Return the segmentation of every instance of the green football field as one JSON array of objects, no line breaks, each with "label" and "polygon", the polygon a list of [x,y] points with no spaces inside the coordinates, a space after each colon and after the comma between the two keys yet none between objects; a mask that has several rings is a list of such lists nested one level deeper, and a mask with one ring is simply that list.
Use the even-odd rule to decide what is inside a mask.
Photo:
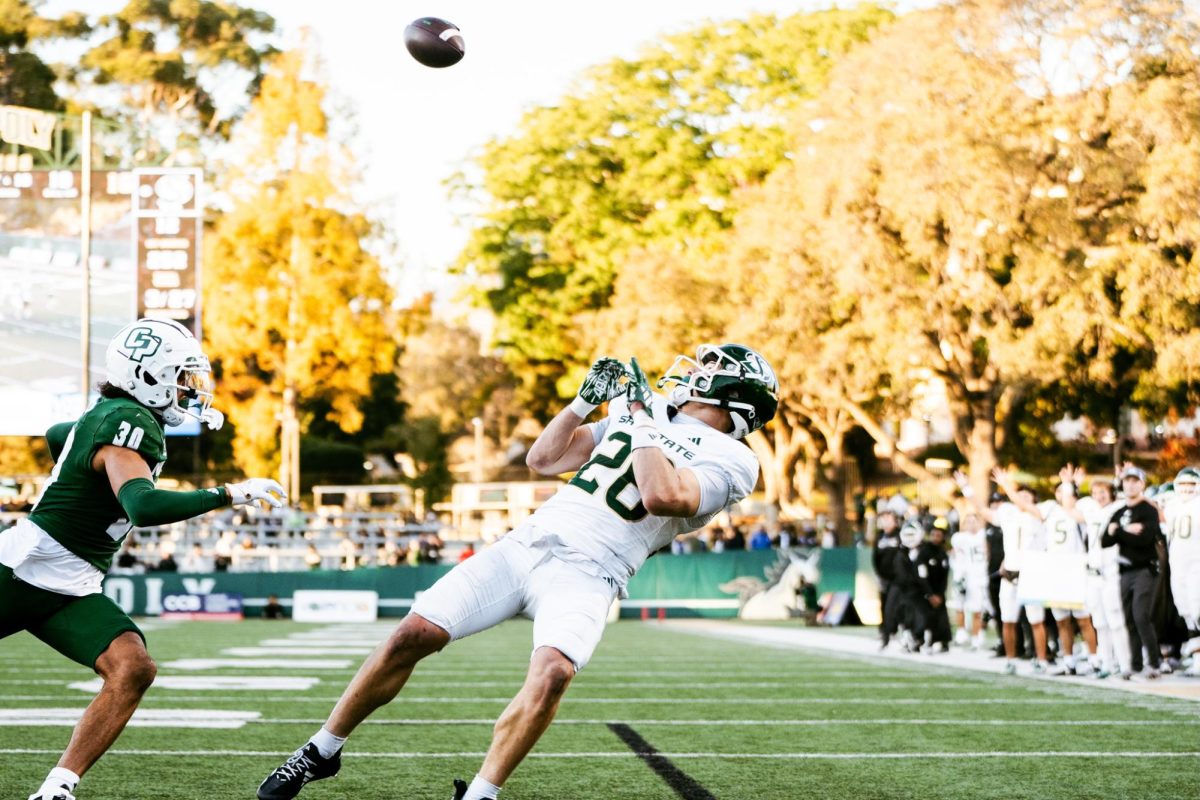
[{"label": "green football field", "polygon": [[[571,688],[554,725],[501,793],[506,800],[633,798],[640,800],[797,798],[1004,798],[1179,798],[1200,796],[1200,704],[1094,688],[950,670],[927,658],[900,664],[719,641],[632,620],[611,625],[594,659]],[[146,623],[151,652],[159,664],[159,681],[144,700],[138,726],[129,728],[79,786],[78,800],[253,798],[260,779],[316,730],[384,625],[332,626],[247,622]],[[450,798],[452,777],[472,777],[489,742],[492,722],[522,682],[531,633],[529,622],[515,621],[457,644],[425,662],[397,701],[379,712],[349,740],[341,775],[305,788],[302,798]],[[26,634],[0,641],[0,798],[23,798],[36,789],[70,736],[70,719],[89,701],[90,672],[66,661]],[[255,688],[232,688],[245,679]]]}]

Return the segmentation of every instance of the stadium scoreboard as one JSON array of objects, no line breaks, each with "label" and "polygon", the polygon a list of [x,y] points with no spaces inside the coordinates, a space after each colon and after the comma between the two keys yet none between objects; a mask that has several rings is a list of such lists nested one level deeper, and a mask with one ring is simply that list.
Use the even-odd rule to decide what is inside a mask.
[{"label": "stadium scoreboard", "polygon": [[203,187],[201,170],[197,168],[134,169],[133,206],[134,261],[137,266],[137,313],[139,317],[164,318],[179,322],[200,337],[199,322],[200,297],[198,249],[202,227],[200,193]]}]

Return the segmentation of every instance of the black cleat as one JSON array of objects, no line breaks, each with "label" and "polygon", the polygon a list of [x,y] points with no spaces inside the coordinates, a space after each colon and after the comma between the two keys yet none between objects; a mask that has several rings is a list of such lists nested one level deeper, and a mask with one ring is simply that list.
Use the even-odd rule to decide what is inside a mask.
[{"label": "black cleat", "polygon": [[464,798],[469,787],[467,783],[460,779],[456,779],[453,781],[454,785],[454,793],[451,800],[461,800]]},{"label": "black cleat", "polygon": [[315,744],[309,742],[296,751],[284,763],[269,774],[259,787],[257,794],[258,800],[290,800],[296,797],[302,788],[311,781],[332,777],[340,771],[340,751],[329,758],[322,758]]}]

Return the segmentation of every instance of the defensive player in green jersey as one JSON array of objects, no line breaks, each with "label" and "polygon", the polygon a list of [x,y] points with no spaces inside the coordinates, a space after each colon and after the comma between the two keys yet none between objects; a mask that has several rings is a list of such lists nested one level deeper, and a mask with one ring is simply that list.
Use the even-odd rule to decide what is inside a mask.
[{"label": "defensive player in green jersey", "polygon": [[107,381],[100,387],[101,398],[77,421],[53,426],[46,434],[56,464],[30,516],[0,535],[0,639],[25,629],[68,658],[95,670],[103,680],[102,688],[85,711],[57,765],[30,800],[70,800],[81,777],[119,736],[157,672],[138,626],[100,590],[103,577],[130,527],[164,524],[187,519],[224,506],[264,502],[278,508],[286,498],[282,487],[273,480],[257,478],[197,492],[156,490],[155,481],[166,460],[165,427],[178,425],[191,415],[216,430],[224,418],[212,405],[212,378],[209,362],[194,337],[183,327],[172,321],[141,319],[118,332],[106,350]]}]

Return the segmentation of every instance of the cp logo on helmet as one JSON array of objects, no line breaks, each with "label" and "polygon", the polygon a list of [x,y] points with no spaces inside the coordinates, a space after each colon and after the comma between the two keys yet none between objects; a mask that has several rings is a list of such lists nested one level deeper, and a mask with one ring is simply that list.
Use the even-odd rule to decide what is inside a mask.
[{"label": "cp logo on helmet", "polygon": [[163,339],[153,334],[151,330],[143,327],[132,329],[126,337],[123,346],[128,349],[127,357],[132,361],[140,363],[146,358],[155,355],[161,346]]}]

